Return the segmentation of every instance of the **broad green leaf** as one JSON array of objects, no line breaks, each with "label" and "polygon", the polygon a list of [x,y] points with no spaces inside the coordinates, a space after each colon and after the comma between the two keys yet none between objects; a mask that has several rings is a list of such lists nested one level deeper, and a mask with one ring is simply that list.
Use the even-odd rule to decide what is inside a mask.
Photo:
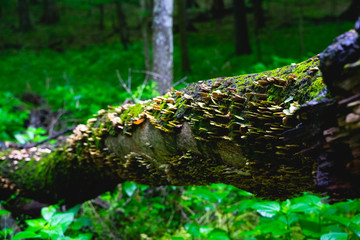
[{"label": "broad green leaf", "polygon": [[195,196],[203,200],[205,200],[213,202],[217,202],[216,193],[212,192],[208,189],[204,188],[200,188],[190,192],[190,194]]},{"label": "broad green leaf", "polygon": [[56,212],[56,208],[53,206],[48,206],[50,207],[45,207],[41,209],[41,214],[44,219],[45,219],[48,223],[51,218]]},{"label": "broad green leaf", "polygon": [[62,232],[65,232],[67,228],[73,220],[74,218],[74,213],[56,213],[51,219],[49,224],[54,227],[56,226],[60,226],[62,230]]},{"label": "broad green leaf", "polygon": [[190,223],[192,224],[187,224],[186,223],[185,228],[189,234],[193,237],[200,237],[200,229],[198,225],[194,223]]},{"label": "broad green leaf", "polygon": [[162,204],[157,203],[153,203],[152,206],[153,207],[157,209],[166,209],[166,207]]},{"label": "broad green leaf", "polygon": [[286,200],[281,203],[281,211],[284,213],[286,213],[290,210],[291,202],[289,199]]},{"label": "broad green leaf", "polygon": [[3,215],[7,214],[11,214],[11,212],[9,211],[0,209],[0,216]]},{"label": "broad green leaf", "polygon": [[238,211],[241,212],[242,212],[248,209],[251,209],[254,204],[257,200],[253,198],[251,199],[249,199],[241,200],[240,204],[238,206]]},{"label": "broad green leaf", "polygon": [[137,187],[136,183],[132,182],[124,182],[122,185],[123,188],[126,194],[130,197],[133,195],[137,188]]},{"label": "broad green leaf", "polygon": [[107,191],[108,192],[103,193],[100,197],[102,200],[107,201],[111,201],[112,197],[112,196],[111,192]]},{"label": "broad green leaf", "polygon": [[91,240],[93,236],[93,234],[91,233],[80,233],[76,238],[72,238],[72,240]]},{"label": "broad green leaf", "polygon": [[348,235],[347,233],[333,232],[335,233],[330,233],[322,235],[320,239],[321,240],[346,240],[348,239]]},{"label": "broad green leaf", "polygon": [[239,188],[236,192],[238,195],[243,196],[250,197],[254,196],[254,194],[240,189]]},{"label": "broad green leaf", "polygon": [[20,134],[15,134],[15,136],[14,136],[18,143],[21,144],[25,144],[28,140],[24,135]]},{"label": "broad green leaf", "polygon": [[223,202],[223,199],[227,197],[229,194],[229,192],[227,191],[217,191],[213,193],[214,198],[215,198],[217,203],[219,203]]},{"label": "broad green leaf", "polygon": [[351,220],[345,217],[338,215],[325,215],[324,217],[327,219],[334,221],[341,224],[345,226],[348,226],[351,222]]},{"label": "broad green leaf", "polygon": [[276,215],[280,210],[280,205],[278,202],[270,201],[262,201],[264,202],[255,203],[252,207],[252,209],[256,210],[258,213],[265,217],[272,217]]},{"label": "broad green leaf", "polygon": [[299,216],[300,220],[299,221],[301,228],[302,233],[306,236],[309,237],[319,238],[322,234],[320,231],[321,230],[321,226],[319,224],[318,220],[318,216],[316,216],[316,218],[311,217],[307,215],[306,215],[303,217],[302,218],[300,214]]},{"label": "broad green leaf", "polygon": [[12,240],[24,239],[28,239],[37,238],[39,237],[39,235],[33,232],[29,231],[25,231],[17,233],[15,236],[13,236]]},{"label": "broad green leaf", "polygon": [[293,212],[305,212],[309,213],[315,211],[313,210],[317,210],[317,208],[313,206],[308,205],[310,204],[302,203],[296,203],[290,206],[290,211]]},{"label": "broad green leaf", "polygon": [[310,237],[319,238],[321,235],[322,234],[317,231],[312,230],[314,229],[302,228],[301,230],[304,235],[308,237]]},{"label": "broad green leaf", "polygon": [[352,221],[350,222],[356,224],[360,225],[360,214],[355,215],[354,217],[352,217],[350,221]]},{"label": "broad green leaf", "polygon": [[31,227],[39,228],[43,228],[47,223],[44,219],[32,219],[24,221]]},{"label": "broad green leaf", "polygon": [[61,226],[57,226],[53,229],[45,229],[41,230],[40,234],[43,236],[46,236],[46,238],[51,237],[49,238],[56,240],[54,239],[58,240],[56,239],[62,239],[63,236],[64,238],[64,236]]},{"label": "broad green leaf", "polygon": [[351,231],[353,231],[359,238],[360,236],[360,224],[358,224],[350,223],[348,227]]},{"label": "broad green leaf", "polygon": [[200,226],[199,228],[200,234],[204,237],[206,237],[213,229],[213,227],[211,226]]},{"label": "broad green leaf", "polygon": [[67,211],[67,213],[73,213],[75,216],[77,214],[80,208],[80,204],[78,204],[76,205]]},{"label": "broad green leaf", "polygon": [[278,220],[288,225],[292,225],[294,222],[298,221],[298,217],[297,214],[294,213],[290,213],[285,216],[283,216],[283,215],[278,218]]},{"label": "broad green leaf", "polygon": [[287,230],[287,225],[284,223],[280,221],[274,220],[275,221],[265,222],[260,224],[254,229],[261,230],[259,231],[263,234],[266,233],[270,233],[275,236],[280,236],[293,231],[291,230]]},{"label": "broad green leaf", "polygon": [[208,233],[207,240],[230,240],[229,236],[228,235],[224,230],[220,229],[216,229],[212,230],[209,234]]},{"label": "broad green leaf", "polygon": [[92,222],[91,221],[88,217],[84,216],[82,216],[80,217],[75,219],[73,223],[70,226],[72,230],[79,230],[83,227],[87,226],[91,226]]},{"label": "broad green leaf", "polygon": [[306,204],[310,206],[313,206],[319,209],[322,209],[324,205],[321,201],[322,200],[321,198],[314,195],[306,195],[293,199],[294,203],[302,203]]}]

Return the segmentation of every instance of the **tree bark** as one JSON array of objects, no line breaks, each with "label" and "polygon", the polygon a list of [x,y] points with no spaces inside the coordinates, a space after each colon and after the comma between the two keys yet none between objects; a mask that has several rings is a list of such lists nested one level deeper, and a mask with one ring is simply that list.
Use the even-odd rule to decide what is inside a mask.
[{"label": "tree bark", "polygon": [[236,55],[249,54],[252,52],[251,49],[249,39],[248,29],[246,15],[246,10],[245,1],[243,0],[233,0],[234,20],[235,43],[235,53]]},{"label": "tree bark", "polygon": [[104,4],[101,4],[97,7],[99,7],[99,30],[102,31],[104,30]]},{"label": "tree bark", "polygon": [[182,72],[187,73],[191,71],[189,58],[188,54],[187,37],[187,24],[186,5],[186,1],[182,0],[177,0],[178,15],[178,19],[180,38],[181,58],[181,66]]},{"label": "tree bark", "polygon": [[122,5],[120,2],[116,1],[115,3],[118,20],[118,29],[120,33],[120,38],[125,50],[127,50],[128,46],[129,42],[130,44],[128,28],[125,14],[123,10]]},{"label": "tree bark", "polygon": [[257,29],[264,28],[265,26],[264,10],[263,9],[262,0],[253,0],[254,14],[255,20],[255,24]]},{"label": "tree bark", "polygon": [[149,4],[149,2],[145,0],[140,0],[140,6],[142,15],[140,21],[141,19],[141,31],[143,42],[143,48],[144,60],[145,68],[148,72],[149,71],[151,70],[150,59],[150,55],[149,38],[148,29],[150,12],[151,12]]},{"label": "tree bark", "polygon": [[[88,120],[87,124],[78,126],[64,144],[53,150],[42,147],[20,150],[10,149],[0,153],[0,199],[4,199],[14,193],[43,202],[53,203],[62,200],[69,204],[80,203],[112,188],[117,184],[127,180],[150,185],[200,185],[223,182],[254,193],[259,197],[283,199],[305,191],[325,193],[336,199],[360,197],[360,60],[359,33],[353,30],[337,38],[334,43],[321,54],[304,62],[261,73],[233,77],[212,79],[192,84],[180,91],[172,91],[165,95],[133,105],[128,104],[99,111],[96,117]],[[326,83],[331,94],[331,98],[324,83]]]},{"label": "tree bark", "polygon": [[41,18],[40,22],[44,24],[49,25],[55,24],[59,22],[60,18],[57,6],[56,5],[56,0],[43,0],[43,14]]},{"label": "tree bark", "polygon": [[224,17],[225,13],[224,1],[222,0],[213,0],[212,2],[210,12],[211,10],[212,16],[216,19],[220,19]]},{"label": "tree bark", "polygon": [[153,46],[153,72],[157,74],[155,78],[158,84],[158,89],[160,94],[164,94],[171,88],[173,80],[173,36],[172,32],[173,20],[172,16],[173,12],[173,0],[154,0],[153,17],[153,40],[152,38]]},{"label": "tree bark", "polygon": [[28,5],[27,0],[18,0],[18,7],[19,25],[19,30],[22,32],[27,32],[33,29],[30,18],[30,14]]}]

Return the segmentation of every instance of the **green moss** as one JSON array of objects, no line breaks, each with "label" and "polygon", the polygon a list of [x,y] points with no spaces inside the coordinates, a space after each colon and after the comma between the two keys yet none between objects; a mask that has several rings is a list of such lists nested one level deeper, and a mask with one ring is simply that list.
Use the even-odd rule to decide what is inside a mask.
[{"label": "green moss", "polygon": [[124,113],[123,111],[120,117],[123,124],[131,120],[131,118],[136,117],[144,110],[144,105],[140,103],[138,103],[134,105],[129,107],[128,109],[124,110]]},{"label": "green moss", "polygon": [[322,77],[318,77],[312,84],[309,88],[310,93],[309,94],[310,98],[315,99],[323,89],[324,89],[325,85],[323,81]]}]

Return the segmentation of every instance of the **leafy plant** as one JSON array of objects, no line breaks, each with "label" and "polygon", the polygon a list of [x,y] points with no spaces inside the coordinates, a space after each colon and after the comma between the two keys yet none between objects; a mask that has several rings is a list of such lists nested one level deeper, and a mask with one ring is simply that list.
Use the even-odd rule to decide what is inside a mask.
[{"label": "leafy plant", "polygon": [[13,140],[15,134],[20,132],[25,129],[24,126],[24,122],[28,117],[29,112],[26,108],[25,104],[15,97],[12,93],[8,92],[0,92],[0,141],[7,140]]},{"label": "leafy plant", "polygon": [[[65,234],[69,227],[74,221],[75,214],[78,212],[80,206],[78,205],[64,213],[57,213],[57,206],[51,206],[43,208],[41,211],[42,218],[36,219],[27,220],[25,221],[28,226],[26,230],[22,232],[17,233],[11,240],[26,239],[34,239],[32,238],[41,239],[49,239],[56,240],[54,239],[73,240],[88,240],[92,239],[92,233],[80,233],[74,237],[66,236]],[[77,221],[77,225],[74,229],[78,229],[82,227],[81,222],[79,227],[79,221]]]},{"label": "leafy plant", "polygon": [[35,142],[39,142],[48,138],[48,137],[43,134],[46,134],[46,130],[40,127],[41,128],[36,128],[30,127],[26,129],[27,130],[23,133],[17,133],[15,134],[15,138],[19,144],[22,144]]},{"label": "leafy plant", "polygon": [[[0,229],[0,238],[5,239],[6,239],[13,234],[14,231],[15,230],[10,227],[6,226],[2,229]],[[0,218],[3,219],[1,218],[6,218],[7,216],[8,215],[12,213],[6,210],[2,209],[1,208],[1,204],[0,207]]]}]

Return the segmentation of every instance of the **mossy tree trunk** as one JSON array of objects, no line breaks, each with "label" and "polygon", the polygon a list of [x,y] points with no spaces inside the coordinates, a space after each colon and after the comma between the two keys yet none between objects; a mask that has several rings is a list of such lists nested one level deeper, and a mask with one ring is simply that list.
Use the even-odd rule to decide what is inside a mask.
[{"label": "mossy tree trunk", "polygon": [[[8,150],[0,154],[0,200],[14,193],[44,202],[52,203],[62,200],[71,205],[92,198],[124,181],[131,181],[151,185],[200,185],[220,182],[230,184],[265,198],[286,198],[305,191],[328,193],[337,198],[359,197],[360,159],[360,79],[358,38],[357,32],[351,30],[345,38],[353,38],[356,51],[348,58],[340,57],[342,62],[336,61],[337,49],[343,49],[341,38],[321,55],[323,74],[319,71],[319,56],[314,57],[304,62],[256,74],[212,79],[192,84],[180,91],[172,91],[163,96],[133,105],[128,104],[99,111],[96,117],[88,120],[86,125],[79,125],[65,143],[52,151],[43,147],[21,150]],[[323,76],[328,76],[325,80],[331,90],[331,99],[323,81]],[[338,75],[327,75],[330,69],[338,68]],[[348,59],[356,63],[346,65]]]}]

